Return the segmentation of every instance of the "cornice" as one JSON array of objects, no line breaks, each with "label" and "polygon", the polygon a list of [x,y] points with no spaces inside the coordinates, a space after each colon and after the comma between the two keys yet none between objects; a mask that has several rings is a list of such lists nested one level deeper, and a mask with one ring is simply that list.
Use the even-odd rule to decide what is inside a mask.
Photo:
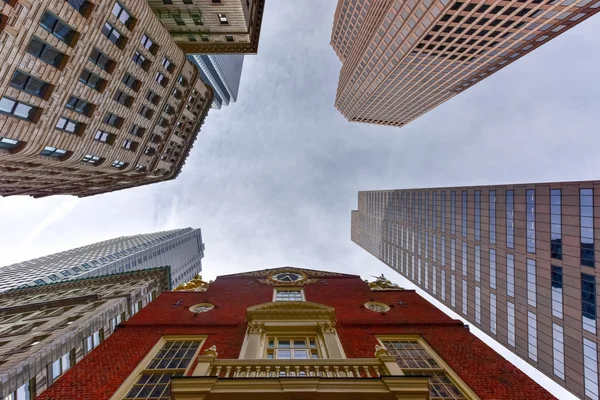
[{"label": "cornice", "polygon": [[287,302],[276,302],[264,303],[247,308],[247,320],[249,323],[257,321],[263,322],[268,321],[299,320],[317,320],[324,321],[335,326],[335,309],[318,303],[300,301],[302,302],[285,301]]}]

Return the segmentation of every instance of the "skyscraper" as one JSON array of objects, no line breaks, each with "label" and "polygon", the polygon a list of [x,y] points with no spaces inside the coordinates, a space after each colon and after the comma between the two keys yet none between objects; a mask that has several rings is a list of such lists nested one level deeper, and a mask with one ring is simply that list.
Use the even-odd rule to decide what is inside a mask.
[{"label": "skyscraper", "polygon": [[597,210],[600,205],[600,181],[544,183],[491,186],[374,191],[358,192],[358,210],[352,211],[352,240],[393,269],[580,398],[598,399],[598,306],[596,241],[600,224]]},{"label": "skyscraper", "polygon": [[498,2],[482,1],[417,0],[413,1],[387,0],[339,0],[334,19],[331,45],[343,64],[340,74],[335,106],[349,120],[383,125],[402,126],[423,114],[598,12],[600,0],[543,1],[539,0],[514,0]]},{"label": "skyscraper", "polygon": [[120,323],[126,321],[165,290],[170,290],[170,267],[157,268],[92,278],[83,278],[46,285],[12,290],[0,294],[0,400],[33,400],[61,377],[115,331]]},{"label": "skyscraper", "polygon": [[[380,400],[406,399],[417,400],[516,399],[538,400],[555,398],[467,330],[462,322],[450,318],[411,290],[404,290],[382,277],[367,285],[359,276],[289,267],[219,276],[214,282],[186,291],[165,292],[128,321],[121,324],[110,340],[100,344],[89,356],[40,396],[37,400],[126,399],[182,400],[187,399],[258,399],[281,400],[289,399]],[[115,369],[113,355],[119,355],[120,362]]]},{"label": "skyscraper", "polygon": [[183,282],[187,281],[202,270],[201,260],[204,255],[204,246],[200,229],[185,228],[175,230],[121,237],[10,265],[0,268],[0,292],[17,287],[39,286],[62,281],[114,274],[163,266],[170,266],[171,284],[174,287]]},{"label": "skyscraper", "polygon": [[181,170],[212,103],[212,89],[203,83],[194,64],[189,61],[145,1],[131,0],[54,1],[44,0],[25,2],[13,0],[3,2],[0,12],[0,57],[3,61],[3,72],[0,82],[0,196],[25,195],[40,197],[58,194],[68,194],[82,197],[174,179]]},{"label": "skyscraper", "polygon": [[236,101],[239,88],[244,59],[244,55],[214,54],[216,55],[191,55],[187,57],[198,66],[200,75],[203,81],[210,85],[213,89],[214,93],[214,99],[212,104],[212,108],[219,109],[223,106]]}]

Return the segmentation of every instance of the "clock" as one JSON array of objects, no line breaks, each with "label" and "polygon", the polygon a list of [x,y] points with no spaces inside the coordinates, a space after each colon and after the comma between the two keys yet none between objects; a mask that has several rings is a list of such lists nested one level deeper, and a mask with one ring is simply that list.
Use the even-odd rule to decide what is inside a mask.
[{"label": "clock", "polygon": [[302,274],[291,272],[286,272],[282,273],[279,273],[272,276],[272,279],[277,282],[287,282],[285,283],[298,282],[304,280],[304,276]]}]

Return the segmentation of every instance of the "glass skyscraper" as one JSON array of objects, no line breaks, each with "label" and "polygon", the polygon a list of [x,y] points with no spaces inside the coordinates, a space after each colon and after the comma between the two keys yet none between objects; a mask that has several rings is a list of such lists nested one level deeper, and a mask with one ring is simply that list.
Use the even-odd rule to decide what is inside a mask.
[{"label": "glass skyscraper", "polygon": [[187,58],[198,66],[201,78],[205,83],[210,85],[214,90],[214,98],[212,108],[217,109],[236,101],[239,88],[244,59],[244,55],[232,54],[216,54],[212,55],[191,55]]},{"label": "glass skyscraper", "polygon": [[19,287],[28,287],[75,279],[114,274],[163,266],[171,266],[171,285],[174,287],[189,280],[202,270],[201,261],[203,257],[204,246],[200,229],[187,228],[153,233],[120,237],[30,260],[6,266],[0,268],[0,292]]}]

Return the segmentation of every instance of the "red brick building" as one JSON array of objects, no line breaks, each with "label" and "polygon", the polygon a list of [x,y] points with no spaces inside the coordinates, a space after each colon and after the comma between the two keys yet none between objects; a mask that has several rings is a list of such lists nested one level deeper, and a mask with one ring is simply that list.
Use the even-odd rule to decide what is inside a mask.
[{"label": "red brick building", "polygon": [[121,324],[111,336],[38,398],[46,400],[71,399],[197,399],[216,400],[239,399],[403,399],[548,399],[555,398],[472,334],[460,321],[451,319],[411,290],[404,290],[382,278],[368,285],[357,276],[286,267],[218,277],[216,282],[185,287],[196,291],[165,292],[130,320]]}]

